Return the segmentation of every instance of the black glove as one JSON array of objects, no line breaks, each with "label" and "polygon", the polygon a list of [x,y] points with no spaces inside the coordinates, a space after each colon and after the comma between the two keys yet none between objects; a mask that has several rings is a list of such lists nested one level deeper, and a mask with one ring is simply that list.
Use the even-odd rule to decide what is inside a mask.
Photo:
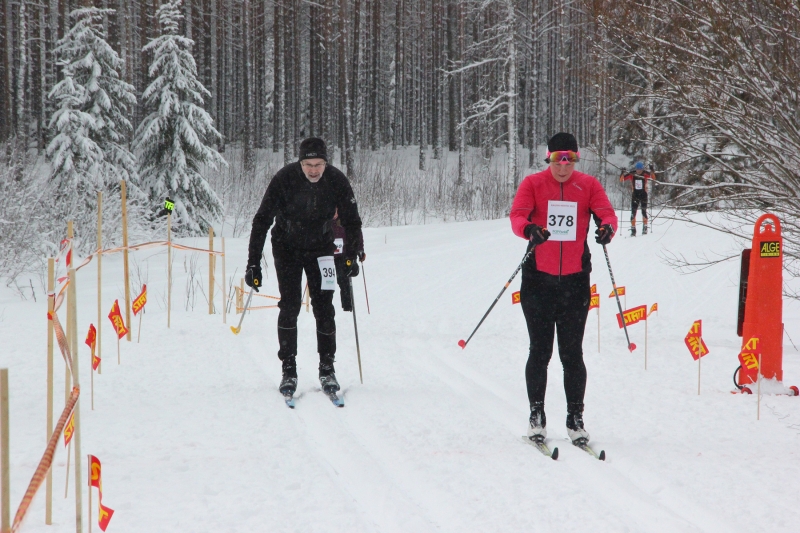
[{"label": "black glove", "polygon": [[525,227],[524,232],[525,236],[535,245],[541,244],[548,240],[550,233],[547,229],[535,224],[531,224]]},{"label": "black glove", "polygon": [[260,265],[256,264],[257,265],[249,265],[246,270],[245,277],[245,282],[249,287],[253,288],[257,292],[259,292],[259,287],[263,286],[262,285],[262,273]]},{"label": "black glove", "polygon": [[344,270],[345,276],[350,277],[357,277],[360,271],[358,263],[356,257],[346,258],[344,264]]},{"label": "black glove", "polygon": [[609,224],[605,224],[597,228],[595,232],[596,236],[596,241],[598,244],[605,245],[609,244],[614,234],[614,228]]}]

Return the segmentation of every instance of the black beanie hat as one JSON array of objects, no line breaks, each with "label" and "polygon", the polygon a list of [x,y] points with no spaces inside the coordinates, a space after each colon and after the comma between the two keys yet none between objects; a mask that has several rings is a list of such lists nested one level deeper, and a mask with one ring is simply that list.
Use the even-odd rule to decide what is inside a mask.
[{"label": "black beanie hat", "polygon": [[299,150],[299,160],[319,158],[323,159],[327,162],[327,151],[325,142],[319,138],[308,138],[301,142]]},{"label": "black beanie hat", "polygon": [[569,151],[578,152],[578,144],[576,139],[573,134],[560,132],[550,138],[547,144],[547,148],[549,152],[564,151]]}]

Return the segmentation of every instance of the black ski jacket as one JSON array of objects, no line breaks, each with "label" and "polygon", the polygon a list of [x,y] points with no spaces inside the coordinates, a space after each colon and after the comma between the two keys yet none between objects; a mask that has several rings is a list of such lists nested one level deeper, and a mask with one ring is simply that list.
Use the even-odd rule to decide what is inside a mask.
[{"label": "black ski jacket", "polygon": [[352,257],[363,250],[362,224],[353,191],[347,178],[340,170],[329,164],[318,182],[313,184],[305,176],[298,161],[280,169],[270,182],[253,222],[249,245],[248,265],[259,264],[267,233],[274,220],[275,226],[272,231],[272,246],[288,249],[328,252],[332,255],[335,250],[332,220],[338,208],[339,219],[346,232],[345,256]]}]

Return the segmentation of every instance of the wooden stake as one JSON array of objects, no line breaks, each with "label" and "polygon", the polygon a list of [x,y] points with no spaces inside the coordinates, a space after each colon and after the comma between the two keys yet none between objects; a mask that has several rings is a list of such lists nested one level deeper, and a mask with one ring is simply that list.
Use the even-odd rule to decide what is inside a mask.
[{"label": "wooden stake", "polygon": [[[80,399],[75,403],[74,412],[74,431],[72,441],[74,445],[75,479],[76,533],[82,533],[82,514],[83,510],[82,503],[82,481],[81,452]],[[69,269],[68,303],[71,311],[71,322],[68,326],[71,330],[71,350],[73,355],[72,368],[73,374],[72,379],[75,387],[80,387],[79,380],[79,366],[77,329],[77,303],[76,272],[74,268]]]},{"label": "wooden stake", "polygon": [[122,225],[123,241],[124,280],[125,290],[125,298],[126,324],[129,326],[126,338],[129,342],[133,339],[130,326],[131,322],[130,288],[129,271],[128,234],[127,203],[126,186],[126,182],[122,179],[121,184]]},{"label": "wooden stake", "polygon": [[[49,442],[53,431],[54,385],[54,330],[53,321],[48,319],[47,362],[47,411],[46,442]],[[55,262],[54,258],[48,258],[48,312],[54,312],[55,296]],[[46,481],[46,489],[45,518],[46,525],[52,525],[52,467],[48,471]]]},{"label": "wooden stake", "polygon": [[[66,320],[66,330],[65,334],[67,338],[67,341],[70,347],[72,346],[72,334],[70,329],[72,308],[69,303],[70,292],[68,288],[67,293],[67,307],[66,311],[67,315]],[[65,403],[68,401],[72,385],[70,371],[65,361]],[[68,239],[72,239],[74,235],[73,230],[73,221],[69,220],[68,223],[67,233]],[[70,241],[70,251],[71,253],[72,245]],[[68,269],[71,265],[67,265]]]},{"label": "wooden stake", "polygon": [[118,365],[122,364],[121,363],[120,350],[120,346],[119,337],[117,338],[118,356]]},{"label": "wooden stake", "polygon": [[137,333],[137,343],[140,343],[141,326],[142,322],[142,315],[144,314],[144,310],[142,308],[139,313],[139,323]]},{"label": "wooden stake", "polygon": [[68,497],[69,479],[70,469],[71,455],[72,445],[71,440],[67,447],[67,461],[66,465],[65,488],[65,494],[64,498],[67,499]]},{"label": "wooden stake", "polygon": [[[214,254],[209,254],[209,292],[208,296],[209,310],[209,314],[214,314],[214,306],[213,302],[214,296],[214,276],[215,258]],[[213,227],[209,227],[209,251],[213,251],[214,243],[214,232]]]},{"label": "wooden stake", "polygon": [[102,327],[102,300],[101,296],[102,292],[102,191],[98,191],[98,213],[97,236],[97,308],[98,312],[96,334],[96,354],[101,360],[98,366],[98,374],[102,374],[101,338],[102,339],[101,329]]},{"label": "wooden stake", "polygon": [[[647,357],[648,335],[648,324],[649,320],[645,316],[645,340],[644,361],[644,367],[646,371],[647,369]],[[645,310],[646,314],[647,310]]]},{"label": "wooden stake", "polygon": [[223,323],[226,324],[227,304],[227,294],[226,287],[227,289],[226,267],[225,244],[225,238],[223,237],[221,238],[222,254],[222,296],[223,307],[222,309]]},{"label": "wooden stake", "polygon": [[701,354],[698,358],[698,395],[700,395],[701,387],[701,364],[702,356]]},{"label": "wooden stake", "polygon": [[172,277],[172,258],[171,235],[171,210],[167,216],[167,230],[168,252],[168,305],[167,310],[168,324],[168,328],[170,328],[171,316],[171,299]]},{"label": "wooden stake", "polygon": [[0,369],[0,492],[2,496],[0,507],[0,531],[5,532],[10,531],[10,459],[9,446],[10,442],[9,431],[9,395],[8,372],[7,367]]},{"label": "wooden stake", "polygon": [[244,280],[242,277],[240,280],[240,289],[237,294],[237,304],[236,302],[237,310],[237,314],[244,312],[243,308],[244,304],[243,298],[244,290]]},{"label": "wooden stake", "polygon": [[601,349],[600,346],[600,308],[598,304],[597,311],[597,326],[598,332],[597,336],[598,346],[598,352],[599,354]]},{"label": "wooden stake", "polygon": [[92,533],[92,492],[91,487],[92,489],[91,481],[92,477],[91,466],[91,455],[87,454],[87,466],[88,468],[87,472],[88,492],[88,515],[89,533]]},{"label": "wooden stake", "polygon": [[91,410],[94,410],[94,375],[92,355],[90,351],[89,365],[91,377],[90,375],[91,388],[90,386],[91,392]]},{"label": "wooden stake", "polygon": [[761,389],[761,385],[762,373],[761,369],[762,357],[761,353],[759,351],[758,373],[757,396],[758,396],[757,403],[757,420],[760,420],[760,411]]}]

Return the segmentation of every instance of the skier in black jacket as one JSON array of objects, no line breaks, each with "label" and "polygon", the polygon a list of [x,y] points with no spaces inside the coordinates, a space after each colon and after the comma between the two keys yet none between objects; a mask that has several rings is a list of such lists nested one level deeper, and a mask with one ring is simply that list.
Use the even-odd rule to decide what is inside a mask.
[{"label": "skier in black jacket", "polygon": [[[339,390],[333,366],[336,349],[334,310],[332,301],[335,284],[332,257],[336,249],[331,221],[337,211],[346,233],[344,256],[350,260],[344,272],[346,276],[353,277],[359,274],[357,259],[364,261],[362,225],[353,191],[347,178],[341,171],[328,163],[325,142],[317,138],[309,138],[301,142],[299,161],[285,166],[271,180],[254,219],[250,238],[248,264],[245,276],[246,284],[256,290],[262,285],[260,262],[267,232],[275,220],[271,241],[280,295],[278,324],[279,356],[283,367],[283,377],[279,388],[283,395],[293,395],[297,385],[296,359],[297,351],[297,319],[301,306],[302,293],[301,280],[305,270],[316,323],[320,382],[325,392],[334,393]],[[329,268],[325,259],[331,257]]]}]

